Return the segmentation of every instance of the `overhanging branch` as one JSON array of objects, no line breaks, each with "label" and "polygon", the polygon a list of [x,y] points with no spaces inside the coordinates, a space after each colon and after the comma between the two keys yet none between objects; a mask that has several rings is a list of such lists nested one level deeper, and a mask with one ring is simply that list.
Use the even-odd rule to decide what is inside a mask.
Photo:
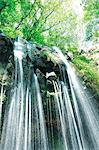
[{"label": "overhanging branch", "polygon": [[32,9],[32,7],[29,12],[23,17],[21,19],[18,25],[15,29],[18,29],[22,23],[25,18],[27,18],[30,13],[31,13]]},{"label": "overhanging branch", "polygon": [[56,26],[60,24],[60,20],[59,22],[54,24],[48,28],[47,28],[43,30],[42,29],[42,33],[47,31]]},{"label": "overhanging branch", "polygon": [[43,23],[46,23],[47,19],[54,11],[54,8],[45,18]]}]

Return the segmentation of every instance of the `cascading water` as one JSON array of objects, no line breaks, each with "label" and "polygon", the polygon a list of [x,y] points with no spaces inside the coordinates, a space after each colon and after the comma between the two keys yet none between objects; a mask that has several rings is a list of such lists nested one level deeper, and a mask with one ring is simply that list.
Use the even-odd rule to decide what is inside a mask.
[{"label": "cascading water", "polygon": [[1,122],[2,112],[2,108],[3,96],[4,90],[3,83],[2,83],[0,95],[0,136],[1,134],[1,123],[2,121]]},{"label": "cascading water", "polygon": [[[65,72],[67,72],[69,81],[69,90],[67,86],[66,80],[64,80],[62,84],[60,83],[61,87],[62,85],[62,89],[61,93],[63,93],[63,97],[62,95],[60,99],[64,100],[65,108],[66,109],[65,112],[67,112],[68,120],[66,121],[70,124],[69,125],[70,134],[71,144],[69,139],[69,145],[64,147],[67,149],[86,150],[93,149],[98,150],[99,148],[99,123],[98,114],[95,110],[95,108],[93,104],[91,102],[86,95],[86,94],[75,73],[68,62],[65,58],[61,51],[58,48],[54,47],[55,50],[58,54],[61,59],[64,63],[66,67],[66,68]],[[56,93],[60,93],[60,88],[56,90],[56,87],[58,87],[57,82],[55,86],[55,84],[54,85]],[[60,104],[61,105],[57,107],[62,107],[61,112],[62,113],[64,113],[61,101]],[[64,72],[63,75],[63,79],[65,79],[65,74]],[[72,147],[73,148],[69,148],[70,144]],[[68,135],[67,134],[66,139],[68,139]],[[64,116],[62,119],[64,120]],[[65,128],[66,130],[66,125]],[[63,144],[65,145],[65,143]],[[65,147],[69,147],[67,148]]]},{"label": "cascading water", "polygon": [[[95,109],[96,108],[87,95],[82,86],[73,69],[66,59],[62,53],[58,48],[54,47],[53,48],[57,54],[58,57],[63,63],[59,65],[61,77],[55,80],[51,79],[53,87],[53,91],[52,95],[47,91],[46,96],[42,98],[42,96],[38,78],[33,69],[33,65],[28,63],[26,59],[27,55],[32,59],[32,53],[31,51],[32,45],[27,42],[21,38],[17,38],[19,39],[15,42],[14,54],[15,58],[15,69],[13,85],[11,92],[11,98],[7,107],[3,120],[2,131],[0,145],[0,150],[61,150],[59,149],[66,150],[99,150],[99,121],[98,114]],[[0,122],[1,124],[2,110],[2,97],[4,92],[4,88],[2,84],[1,91],[0,100]]]},{"label": "cascading water", "polygon": [[[26,52],[24,55],[24,50],[25,48],[23,39],[19,38],[18,37],[18,41],[15,44],[14,54],[15,58],[15,73],[14,86],[11,92],[12,94],[9,106],[9,108],[8,112],[6,112],[3,123],[3,127],[1,140],[0,149],[5,150],[30,150],[35,149],[47,150],[48,148],[47,141],[46,128],[44,124],[44,119],[43,110],[42,101],[40,93],[39,84],[36,76],[33,71],[33,68],[29,66],[27,80],[25,77],[25,73],[23,63],[23,58],[27,57],[26,56]],[[38,115],[38,118],[34,118],[36,114],[33,114],[33,109],[37,110]],[[36,126],[36,130],[35,135],[31,135],[34,134],[34,131],[32,131],[32,126],[35,126]],[[1,97],[3,92],[3,88],[2,86],[1,93]],[[33,141],[32,136],[34,136],[34,140]],[[39,146],[37,143],[39,139]],[[35,125],[34,124],[34,119],[35,121]],[[37,129],[37,124],[38,124],[38,128]],[[2,100],[0,103],[2,104]]]}]

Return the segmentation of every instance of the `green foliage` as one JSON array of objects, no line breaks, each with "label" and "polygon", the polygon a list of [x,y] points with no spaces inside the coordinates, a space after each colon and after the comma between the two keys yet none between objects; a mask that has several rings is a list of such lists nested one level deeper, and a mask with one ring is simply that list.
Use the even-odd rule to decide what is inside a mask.
[{"label": "green foliage", "polygon": [[[75,30],[71,27],[76,25],[75,22],[75,16],[72,11],[70,6],[71,0],[69,0],[62,2],[54,0],[53,1],[47,0],[46,0],[44,4],[41,0],[35,0],[32,4],[30,0],[25,1],[23,0],[17,0],[19,1],[13,0],[2,0],[0,3],[1,4],[0,7],[1,12],[0,19],[0,30],[10,37],[12,37],[14,38],[19,35],[23,37],[28,40],[32,40],[42,44],[55,45],[62,47],[63,47],[64,43],[69,43],[74,40],[74,34],[73,36],[74,31]],[[63,36],[63,35],[66,31],[67,33],[67,35]],[[63,10],[67,9],[66,10],[66,11]]]},{"label": "green foliage", "polygon": [[39,32],[35,32],[37,33],[34,33],[33,38],[33,40],[38,42],[39,43],[44,45],[45,44],[44,37],[45,36],[42,36]]},{"label": "green foliage", "polygon": [[[91,40],[94,42],[98,42],[99,31],[96,29],[98,25],[99,21],[99,11],[98,6],[99,8],[98,0],[86,0],[84,5],[84,9],[82,9],[82,7],[80,3],[79,4],[75,1],[69,0],[59,1],[61,0],[45,0],[44,2],[41,0],[34,0],[34,2],[31,1],[33,0],[1,0],[0,3],[0,30],[8,36],[12,38],[14,38],[18,36],[21,36],[28,40],[34,41],[44,45],[52,46],[54,45],[59,47],[61,48],[63,52],[68,51],[72,52],[74,55],[74,64],[76,65],[79,72],[84,74],[88,78],[89,78],[90,83],[92,80],[94,84],[98,85],[98,77],[97,72],[98,71],[94,70],[94,67],[90,65],[90,60],[85,58],[84,56],[79,56],[77,52],[80,47],[79,45],[82,45],[83,40],[87,40],[85,41]],[[83,11],[84,12],[84,16],[79,12]],[[82,25],[85,25],[85,27],[82,31]],[[77,7],[77,8],[73,7],[76,3]],[[84,33],[84,37],[82,36]]]},{"label": "green foliage", "polygon": [[90,86],[93,90],[95,92],[99,93],[99,71],[96,70],[98,69],[94,68],[96,67],[92,65],[90,60],[88,60],[83,56],[79,56],[78,54],[78,56],[74,58],[73,62],[75,65],[80,75],[83,79],[85,81],[86,85]]},{"label": "green foliage", "polygon": [[84,13],[84,22],[87,24],[86,29],[86,40],[93,40],[95,43],[98,39],[99,35],[99,30],[97,29],[96,29],[99,23],[99,1],[97,0],[87,0],[85,4]]},{"label": "green foliage", "polygon": [[[23,0],[1,0],[0,3],[0,13],[1,11],[0,20],[0,30],[11,37],[15,37],[19,35],[24,37],[25,39],[30,40],[35,40],[40,43],[45,43],[48,45],[56,45],[62,48],[63,49],[66,44],[69,50],[74,50],[70,47],[78,48],[78,43],[76,35],[77,21],[77,16],[76,16],[74,11],[72,8],[72,0],[64,0],[63,2],[59,0],[55,0],[51,1],[52,0],[47,0],[43,2],[40,0],[35,0],[33,4],[30,0],[25,1]],[[85,4],[84,11],[84,20],[87,21],[92,21],[90,22],[92,23],[87,25],[86,35],[86,39],[89,40],[94,36],[98,36],[97,32],[93,33],[93,29],[95,25],[93,27],[93,19],[98,17],[99,10],[98,7],[98,0],[87,0]]]},{"label": "green foliage", "polygon": [[97,0],[87,0],[85,6],[85,10],[84,11],[85,15],[83,16],[85,16],[85,20],[89,20],[88,21],[92,19],[94,18],[92,17],[96,17],[96,19],[99,15],[99,1]]},{"label": "green foliage", "polygon": [[79,59],[83,62],[89,64],[91,61],[91,59],[89,59],[82,55],[81,54],[78,58],[78,62],[79,60]]}]

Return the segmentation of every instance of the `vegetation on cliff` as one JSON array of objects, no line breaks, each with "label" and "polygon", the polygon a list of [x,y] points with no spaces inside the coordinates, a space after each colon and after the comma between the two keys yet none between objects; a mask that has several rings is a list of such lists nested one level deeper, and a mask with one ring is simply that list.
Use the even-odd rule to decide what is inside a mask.
[{"label": "vegetation on cliff", "polygon": [[28,40],[39,43],[39,44],[51,46],[55,45],[61,48],[64,53],[66,53],[69,51],[73,53],[73,58],[74,58],[72,62],[74,63],[78,71],[83,78],[87,85],[91,86],[94,90],[98,92],[99,90],[99,43],[98,45],[99,39],[99,17],[98,0],[85,0],[87,1],[79,0],[65,0],[63,1],[57,0],[50,1],[52,0],[26,0],[28,1],[20,0],[1,0],[0,3],[0,29],[2,33],[11,38],[15,38],[18,36],[20,36]]}]

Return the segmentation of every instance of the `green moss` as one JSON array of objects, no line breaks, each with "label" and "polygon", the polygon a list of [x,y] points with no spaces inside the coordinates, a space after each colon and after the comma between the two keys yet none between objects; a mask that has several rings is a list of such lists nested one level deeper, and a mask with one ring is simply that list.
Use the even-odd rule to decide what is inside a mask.
[{"label": "green moss", "polygon": [[95,66],[91,63],[91,60],[88,60],[83,56],[78,55],[78,56],[73,59],[73,63],[74,63],[76,67],[78,72],[79,72],[80,76],[82,77],[86,84],[88,86],[92,88],[94,92],[95,92],[99,93],[99,70],[97,70]]},{"label": "green moss", "polygon": [[57,64],[62,63],[61,59],[58,59],[60,58],[56,55],[57,54],[52,51],[51,52],[51,48],[50,50],[45,48],[42,52],[41,55],[42,56],[44,57],[45,55],[47,58],[47,60],[51,60],[53,63]]}]

